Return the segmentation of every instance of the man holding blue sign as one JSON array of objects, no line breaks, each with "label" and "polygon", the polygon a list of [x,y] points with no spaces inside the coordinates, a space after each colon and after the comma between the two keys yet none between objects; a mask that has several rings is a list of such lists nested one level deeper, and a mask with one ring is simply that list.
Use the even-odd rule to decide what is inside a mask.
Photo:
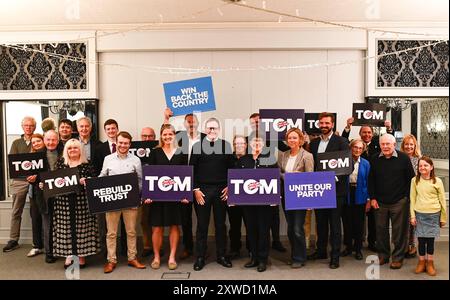
[{"label": "man holding blue sign", "polygon": [[[333,269],[339,268],[339,261],[341,242],[341,225],[340,221],[341,215],[341,208],[347,197],[348,175],[336,176],[336,208],[320,209],[315,210],[317,223],[317,251],[308,258],[311,259],[327,259],[328,233],[328,228],[330,228],[331,254],[330,268]],[[316,169],[319,169],[319,163],[318,154],[326,152],[344,151],[349,149],[348,143],[346,139],[336,135],[332,130],[334,126],[334,115],[330,113],[324,112],[319,115],[319,126],[322,133],[320,137],[313,140],[310,144],[310,150],[314,157]]]},{"label": "man holding blue sign", "polygon": [[166,83],[164,83],[164,90],[166,99],[167,107],[171,109],[175,116],[183,115],[197,111],[211,111],[216,109],[211,76],[193,79]]}]

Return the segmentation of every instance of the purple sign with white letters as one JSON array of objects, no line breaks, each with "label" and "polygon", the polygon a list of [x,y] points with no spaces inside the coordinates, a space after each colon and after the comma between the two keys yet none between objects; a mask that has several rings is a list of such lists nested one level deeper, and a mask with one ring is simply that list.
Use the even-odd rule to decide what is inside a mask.
[{"label": "purple sign with white letters", "polygon": [[298,172],[294,173],[286,173],[284,182],[285,200],[285,209],[288,210],[315,209],[336,208],[335,174],[334,172]]},{"label": "purple sign with white letters", "polygon": [[299,129],[303,132],[304,124],[304,109],[259,109],[260,119],[260,125],[262,131],[266,132],[266,140],[284,140],[285,134],[289,129],[294,127]]},{"label": "purple sign with white letters", "polygon": [[192,166],[166,165],[149,165],[143,166],[142,187],[142,199],[150,199],[154,201],[179,201],[186,199],[192,202],[193,196],[193,170]]},{"label": "purple sign with white letters", "polygon": [[228,169],[228,205],[280,205],[280,172],[278,168],[261,168],[259,169]]}]

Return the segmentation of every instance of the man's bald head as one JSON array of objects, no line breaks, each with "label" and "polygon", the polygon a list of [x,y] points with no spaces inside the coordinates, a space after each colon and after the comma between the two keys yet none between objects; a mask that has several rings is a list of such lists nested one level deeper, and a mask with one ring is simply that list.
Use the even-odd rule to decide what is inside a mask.
[{"label": "man's bald head", "polygon": [[141,131],[141,140],[144,141],[154,141],[156,139],[156,135],[154,129],[150,127],[143,127]]}]

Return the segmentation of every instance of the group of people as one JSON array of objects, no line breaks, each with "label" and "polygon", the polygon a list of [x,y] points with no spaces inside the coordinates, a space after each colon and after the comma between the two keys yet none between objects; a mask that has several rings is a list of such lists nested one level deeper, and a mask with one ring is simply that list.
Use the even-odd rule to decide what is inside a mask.
[{"label": "group of people", "polygon": [[[104,267],[104,273],[112,273],[117,264],[116,244],[119,222],[130,266],[140,269],[147,267],[137,260],[136,222],[141,219],[144,248],[143,256],[153,255],[150,267],[159,270],[161,263],[164,228],[169,227],[170,250],[167,265],[171,271],[177,268],[177,249],[182,231],[184,249],[179,258],[184,259],[195,254],[193,269],[199,271],[206,266],[208,230],[212,208],[214,212],[216,262],[227,268],[232,268],[232,260],[240,256],[242,221],[246,229],[246,244],[250,259],[244,266],[262,272],[267,269],[272,234],[272,249],[286,251],[279,239],[279,206],[257,205],[228,206],[227,174],[229,169],[279,168],[283,187],[284,174],[294,172],[313,172],[318,169],[318,153],[350,150],[353,158],[352,174],[336,176],[336,208],[314,210],[316,221],[316,250],[308,256],[311,210],[285,210],[284,192],[281,188],[281,205],[287,221],[287,232],[290,245],[290,267],[301,268],[310,260],[330,258],[329,265],[331,269],[339,268],[339,257],[353,255],[358,261],[363,259],[362,249],[366,231],[369,249],[378,253],[380,266],[389,262],[392,269],[400,269],[405,258],[414,257],[418,247],[419,260],[415,273],[437,274],[433,262],[434,240],[439,234],[439,230],[446,222],[446,208],[443,183],[435,174],[433,162],[429,157],[421,156],[419,146],[414,136],[406,134],[398,152],[389,121],[384,122],[388,133],[381,136],[375,135],[371,126],[362,126],[357,139],[349,140],[353,119],[349,118],[341,137],[333,131],[335,121],[333,114],[324,112],[319,115],[320,135],[314,138],[296,128],[287,129],[284,141],[268,141],[260,130],[258,113],[250,115],[251,133],[247,136],[235,135],[232,144],[220,138],[221,125],[217,118],[209,118],[205,123],[204,132],[200,132],[198,118],[193,114],[186,115],[184,121],[185,131],[178,131],[169,123],[173,113],[167,108],[164,113],[164,122],[160,130],[159,145],[151,151],[150,156],[145,162],[129,153],[132,137],[127,131],[120,131],[117,121],[109,119],[103,125],[108,140],[102,143],[91,138],[92,124],[88,117],[78,118],[76,125],[78,136],[72,132],[72,121],[65,119],[59,120],[58,131],[48,125],[44,135],[34,134],[36,123],[30,116],[22,120],[23,136],[13,142],[10,154],[45,151],[49,170],[78,167],[80,175],[80,184],[84,186],[88,177],[115,175],[136,172],[141,185],[142,164],[157,165],[192,165],[194,173],[193,202],[181,198],[167,203],[144,198],[140,207],[94,215],[90,214],[84,188],[77,193],[44,199],[39,175],[30,176],[25,179],[14,179],[11,184],[13,203],[10,240],[2,251],[8,252],[18,248],[21,215],[28,194],[30,198],[30,212],[32,220],[33,247],[27,256],[34,256],[45,251],[46,262],[51,263],[58,257],[65,257],[65,269],[73,263],[73,256],[79,257],[80,268],[86,266],[85,257],[106,250],[107,262]],[[156,140],[156,135],[152,128],[142,128],[141,140]],[[192,207],[197,217],[195,246],[192,231]],[[227,251],[226,215],[229,219],[230,251]],[[390,221],[394,248],[391,252]],[[365,231],[366,215],[368,225]],[[341,251],[342,240],[345,248]]]}]

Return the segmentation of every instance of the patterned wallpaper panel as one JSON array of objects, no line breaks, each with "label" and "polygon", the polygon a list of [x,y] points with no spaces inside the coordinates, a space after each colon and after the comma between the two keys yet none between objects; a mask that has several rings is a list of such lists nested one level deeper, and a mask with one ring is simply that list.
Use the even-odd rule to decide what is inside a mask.
[{"label": "patterned wallpaper panel", "polygon": [[[390,55],[382,56],[377,63],[377,87],[405,87],[412,88],[417,87],[421,88],[426,87],[449,87],[449,50],[448,41],[431,46]],[[437,41],[411,40],[403,40],[399,41],[393,40],[377,40],[377,51],[378,55],[407,49],[417,47],[436,42]]]},{"label": "patterned wallpaper panel", "polygon": [[[87,70],[86,63],[68,60],[64,60],[60,58],[37,52],[23,50],[0,46],[0,90],[87,90]],[[86,58],[86,43],[71,43],[70,46],[66,43],[56,44],[56,49],[50,44],[42,44],[42,50],[48,53],[52,53],[82,58]],[[31,44],[26,46],[33,49],[40,50],[40,44]]]},{"label": "patterned wallpaper panel", "polygon": [[[449,114],[449,98],[445,98],[441,99],[437,99],[421,102],[421,128],[420,145],[423,154],[433,158],[444,159],[449,159],[449,132],[448,128]],[[445,131],[438,134],[436,138],[429,134],[428,134],[426,124],[432,124],[437,121],[446,122],[447,126]]]}]

